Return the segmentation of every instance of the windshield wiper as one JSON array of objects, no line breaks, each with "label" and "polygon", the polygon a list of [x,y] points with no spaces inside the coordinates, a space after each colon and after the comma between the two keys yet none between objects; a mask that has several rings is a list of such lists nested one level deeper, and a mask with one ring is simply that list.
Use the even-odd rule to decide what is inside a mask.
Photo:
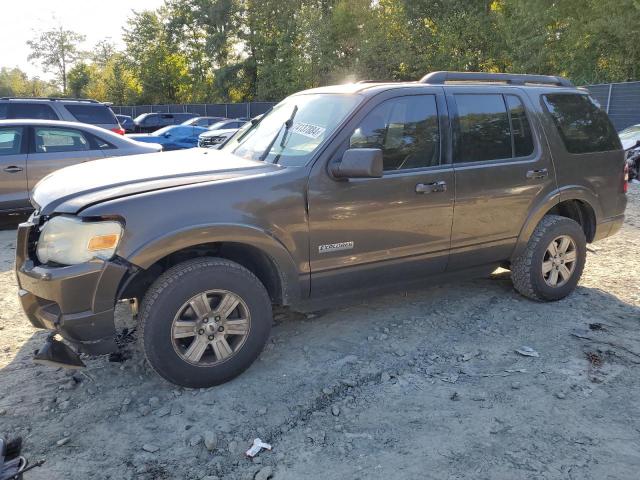
[{"label": "windshield wiper", "polygon": [[[260,161],[264,161],[270,152],[274,144],[283,128],[285,129],[281,143],[282,148],[288,131],[291,127],[296,114],[297,114],[298,108],[296,104],[293,109],[292,113],[288,120],[280,127],[271,141],[265,150],[262,154],[259,159]],[[275,158],[273,163],[276,163],[280,156],[280,153]]]}]

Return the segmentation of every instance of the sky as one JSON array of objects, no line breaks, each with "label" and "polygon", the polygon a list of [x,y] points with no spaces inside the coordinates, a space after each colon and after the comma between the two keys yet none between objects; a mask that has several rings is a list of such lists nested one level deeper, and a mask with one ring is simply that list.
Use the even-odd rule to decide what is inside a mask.
[{"label": "sky", "polygon": [[48,79],[53,76],[44,72],[38,63],[28,61],[29,49],[26,42],[36,36],[38,32],[61,26],[86,36],[86,42],[80,47],[87,50],[98,41],[109,37],[118,47],[122,47],[121,32],[132,10],[154,9],[163,4],[163,0],[14,0],[8,1],[4,0],[1,5],[2,25],[0,29],[0,67],[18,67],[32,76]]}]

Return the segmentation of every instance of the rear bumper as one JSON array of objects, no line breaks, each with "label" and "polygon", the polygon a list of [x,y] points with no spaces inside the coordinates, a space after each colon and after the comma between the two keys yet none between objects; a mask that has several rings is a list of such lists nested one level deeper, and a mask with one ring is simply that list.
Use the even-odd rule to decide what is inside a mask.
[{"label": "rear bumper", "polygon": [[16,273],[21,304],[31,324],[36,327],[55,331],[82,352],[95,355],[107,353],[115,350],[114,308],[120,283],[127,271],[125,266],[112,262],[98,260],[77,265],[58,267],[35,266],[28,253],[28,243],[33,225],[28,222],[19,225],[16,253]]},{"label": "rear bumper", "polygon": [[597,224],[596,230],[596,234],[594,240],[597,241],[613,235],[621,229],[624,222],[624,214],[623,214],[605,219]]}]

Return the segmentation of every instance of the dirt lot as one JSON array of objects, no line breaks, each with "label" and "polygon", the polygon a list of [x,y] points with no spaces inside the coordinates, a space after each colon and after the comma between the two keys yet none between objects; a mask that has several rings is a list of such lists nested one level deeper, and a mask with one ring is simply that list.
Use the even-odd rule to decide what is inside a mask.
[{"label": "dirt lot", "polygon": [[[134,345],[133,359],[114,364],[105,358],[89,360],[87,370],[73,374],[31,364],[30,353],[41,345],[45,334],[29,327],[18,305],[13,270],[14,231],[0,231],[0,432],[25,437],[25,454],[33,461],[46,457],[46,465],[28,474],[26,479],[267,479],[368,479],[372,478],[445,479],[639,479],[640,462],[640,187],[632,184],[626,225],[621,233],[594,246],[578,291],[565,300],[550,304],[533,303],[517,295],[505,271],[491,278],[368,299],[348,307],[331,309],[319,315],[278,314],[271,339],[260,360],[241,377],[221,387],[205,390],[176,389],[152,374]],[[248,461],[242,453],[256,436],[273,444],[273,450]],[[523,357],[514,351],[524,345],[534,348],[540,357]]]}]

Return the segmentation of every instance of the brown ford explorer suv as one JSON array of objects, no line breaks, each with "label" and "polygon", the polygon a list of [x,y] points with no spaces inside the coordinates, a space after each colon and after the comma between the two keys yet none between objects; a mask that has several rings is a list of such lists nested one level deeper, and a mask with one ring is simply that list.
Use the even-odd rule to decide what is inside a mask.
[{"label": "brown ford explorer suv", "polygon": [[36,212],[18,231],[16,267],[21,303],[32,325],[58,333],[68,343],[49,338],[35,360],[70,365],[83,364],[74,350],[100,355],[115,350],[114,307],[119,300],[130,299],[138,318],[147,361],[164,379],[188,387],[214,386],[239,375],[259,356],[271,329],[273,304],[299,307],[313,300],[358,291],[455,276],[486,275],[498,266],[510,269],[516,290],[535,301],[558,300],[573,292],[584,268],[587,244],[613,234],[621,227],[626,204],[624,158],[619,139],[608,118],[589,95],[562,78],[534,75],[434,72],[417,82],[352,84],[307,90],[286,98],[261,119],[245,126],[219,150],[198,149],[93,162],[63,169],[42,180],[31,194]]}]

